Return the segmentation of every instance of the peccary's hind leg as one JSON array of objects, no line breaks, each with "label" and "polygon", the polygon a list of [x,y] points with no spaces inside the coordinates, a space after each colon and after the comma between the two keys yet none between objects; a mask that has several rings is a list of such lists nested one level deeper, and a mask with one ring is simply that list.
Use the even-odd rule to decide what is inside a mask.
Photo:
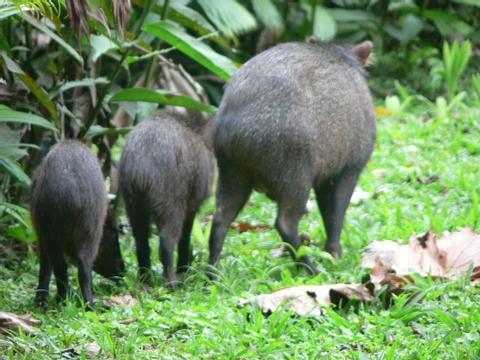
[{"label": "peccary's hind leg", "polygon": [[167,287],[176,288],[177,284],[174,268],[173,255],[175,248],[179,241],[182,234],[182,228],[184,221],[184,217],[180,214],[172,214],[166,217],[168,220],[162,227],[158,226],[160,234],[160,257],[162,264]]},{"label": "peccary's hind leg", "polygon": [[196,212],[196,210],[189,210],[187,214],[185,221],[184,221],[182,233],[178,247],[178,253],[177,272],[180,273],[187,271],[190,265],[191,247],[190,249],[191,234]]},{"label": "peccary's hind leg", "polygon": [[340,236],[344,221],[344,217],[353,192],[358,180],[361,170],[347,170],[335,178],[328,181],[320,186],[315,187],[315,192],[318,204],[324,223],[327,235],[327,241],[324,249],[339,259],[341,255],[342,251],[340,243]]},{"label": "peccary's hind leg", "polygon": [[57,302],[63,302],[66,298],[68,287],[68,283],[67,264],[64,257],[62,252],[59,248],[54,246],[50,246],[49,251],[49,258],[51,262],[55,276],[56,283],[57,287]]},{"label": "peccary's hind leg", "polygon": [[[296,251],[300,247],[301,241],[298,232],[298,225],[301,218],[305,212],[305,209],[310,189],[304,189],[302,190],[298,187],[291,187],[297,191],[294,193],[282,193],[280,198],[278,200],[278,213],[275,226],[281,237],[284,242],[290,244]],[[309,272],[313,274],[319,273],[308,256],[302,256],[299,261],[306,265]],[[291,248],[287,248],[294,259],[295,259],[295,254]]]},{"label": "peccary's hind leg", "polygon": [[212,265],[216,264],[222,251],[226,235],[230,225],[244,206],[249,197],[252,190],[252,185],[241,173],[232,168],[227,165],[219,168],[219,179],[216,196],[216,212],[214,217],[209,242],[209,264]]},{"label": "peccary's hind leg", "polygon": [[48,299],[49,289],[49,285],[51,277],[52,271],[52,266],[49,259],[44,245],[42,240],[40,240],[40,260],[39,279],[38,286],[36,292],[35,299],[35,303],[44,306]]},{"label": "peccary's hind leg", "polygon": [[78,276],[82,294],[84,300],[88,308],[91,308],[93,305],[93,301],[92,278],[92,263],[85,259],[81,256],[77,259],[78,265]]},{"label": "peccary's hind leg", "polygon": [[151,268],[151,256],[149,244],[150,226],[150,214],[147,208],[133,204],[127,204],[127,212],[135,241],[136,245],[136,253],[140,278],[143,282],[148,283],[151,281],[151,276],[150,272]]}]

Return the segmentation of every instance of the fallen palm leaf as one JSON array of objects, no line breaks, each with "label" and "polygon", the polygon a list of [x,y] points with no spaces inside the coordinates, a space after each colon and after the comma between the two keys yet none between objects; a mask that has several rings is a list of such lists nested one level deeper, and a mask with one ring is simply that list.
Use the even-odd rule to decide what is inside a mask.
[{"label": "fallen palm leaf", "polygon": [[[480,277],[480,235],[475,233],[470,227],[453,233],[445,232],[438,240],[434,233],[430,231],[421,236],[412,236],[407,244],[401,244],[391,241],[379,241],[373,242],[366,248],[362,258],[361,267],[366,268],[372,268],[372,282],[378,284],[380,279],[388,282],[387,275],[394,276],[398,279],[415,273],[424,276],[430,276],[434,278],[441,278],[458,279],[473,268],[471,278],[475,284]],[[393,270],[395,275],[390,274]]]},{"label": "fallen palm leaf", "polygon": [[242,300],[239,305],[243,307],[247,304],[257,304],[264,314],[269,314],[284,306],[291,311],[301,315],[321,316],[323,313],[322,307],[334,305],[338,305],[340,302],[354,299],[371,302],[374,298],[366,287],[360,284],[335,284],[331,285],[322,285],[318,286],[314,285],[294,286],[280,289],[268,294],[263,294],[247,300]]},{"label": "fallen palm leaf", "polygon": [[0,312],[0,333],[17,332],[21,331],[24,333],[29,335],[34,334],[35,330],[34,330],[33,326],[39,325],[41,322],[30,315],[32,314],[18,315],[13,313],[5,312]]}]

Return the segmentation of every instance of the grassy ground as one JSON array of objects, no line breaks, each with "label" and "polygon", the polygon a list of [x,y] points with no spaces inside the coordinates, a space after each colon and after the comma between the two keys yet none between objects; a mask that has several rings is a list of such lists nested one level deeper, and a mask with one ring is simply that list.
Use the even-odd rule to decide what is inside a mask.
[{"label": "grassy ground", "polygon": [[[340,310],[337,316],[328,315],[320,320],[296,317],[284,311],[266,318],[256,308],[237,309],[238,299],[294,284],[321,284],[341,282],[359,282],[363,273],[358,267],[362,249],[371,241],[387,239],[406,241],[413,233],[421,233],[431,228],[438,232],[471,226],[478,230],[478,181],[480,177],[479,111],[471,108],[441,120],[432,119],[428,115],[410,114],[378,119],[378,141],[373,158],[360,181],[361,188],[373,196],[349,208],[342,239],[344,255],[336,264],[318,250],[312,255],[325,270],[314,278],[297,269],[288,258],[271,258],[270,250],[279,246],[279,237],[274,230],[240,233],[230,230],[219,268],[222,280],[209,284],[200,268],[207,259],[206,222],[198,223],[194,233],[195,268],[186,276],[184,288],[174,293],[168,292],[159,285],[150,291],[141,291],[136,278],[136,261],[130,233],[123,236],[123,250],[129,272],[124,285],[116,286],[95,276],[96,297],[100,302],[113,294],[131,294],[138,298],[140,304],[131,308],[118,307],[110,310],[87,312],[74,300],[62,308],[52,304],[47,312],[36,310],[32,304],[39,263],[33,251],[24,259],[9,262],[6,268],[0,268],[0,310],[22,313],[30,311],[43,322],[36,337],[18,336],[12,339],[13,345],[0,340],[0,354],[12,358],[41,359],[67,357],[73,353],[70,348],[82,353],[87,343],[96,342],[101,348],[100,358],[180,358],[195,359],[202,358],[287,359],[320,358],[387,359],[480,358],[480,294],[467,281],[441,282],[426,279],[416,284],[417,297],[406,303],[407,295],[402,295],[393,306],[387,309],[380,304],[361,305],[359,309]],[[263,224],[273,224],[276,207],[265,197],[256,193],[237,220]],[[314,241],[313,249],[321,249],[325,236],[318,210],[312,207],[301,223],[301,231],[309,234]],[[213,212],[213,199],[203,209],[203,218]],[[154,270],[160,276],[162,270],[156,253]],[[151,244],[156,250],[158,241],[154,238]]]}]

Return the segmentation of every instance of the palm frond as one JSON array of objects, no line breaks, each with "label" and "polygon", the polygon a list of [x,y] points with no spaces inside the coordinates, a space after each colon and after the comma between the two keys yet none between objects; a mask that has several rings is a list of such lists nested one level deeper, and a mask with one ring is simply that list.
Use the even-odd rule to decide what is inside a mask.
[{"label": "palm frond", "polygon": [[255,14],[262,23],[266,28],[272,28],[277,30],[281,32],[284,30],[284,22],[280,13],[275,5],[272,0],[251,0],[251,1]]},{"label": "palm frond", "polygon": [[197,1],[209,19],[221,33],[228,37],[232,38],[236,35],[242,34],[253,30],[258,26],[255,17],[243,6],[235,0],[197,0]]}]

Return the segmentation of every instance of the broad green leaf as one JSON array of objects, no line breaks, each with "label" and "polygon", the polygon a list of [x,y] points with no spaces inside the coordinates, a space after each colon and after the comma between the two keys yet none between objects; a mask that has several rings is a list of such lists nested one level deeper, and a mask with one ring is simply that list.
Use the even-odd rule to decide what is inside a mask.
[{"label": "broad green leaf", "polygon": [[480,6],[480,0],[452,0],[455,2],[463,4],[471,5],[476,6]]},{"label": "broad green leaf", "polygon": [[108,84],[109,82],[106,78],[102,77],[94,79],[90,78],[88,78],[84,79],[65,83],[60,86],[57,87],[50,92],[50,98],[53,98],[52,99],[57,96],[61,93],[73,88],[80,87],[86,87],[99,84]]},{"label": "broad green leaf", "polygon": [[257,26],[256,20],[247,9],[235,0],[196,0],[212,23],[226,36],[231,37],[248,32],[255,29]]},{"label": "broad green leaf", "polygon": [[284,23],[281,15],[274,3],[270,0],[252,0],[253,10],[254,8],[255,13],[260,20],[264,25],[265,27],[270,28],[278,29],[280,31],[284,31]]},{"label": "broad green leaf", "polygon": [[117,45],[113,42],[107,37],[103,35],[91,35],[90,40],[91,46],[93,51],[92,52],[92,59],[95,63],[97,61],[99,57],[111,50],[116,49],[118,49]]},{"label": "broad green leaf", "polygon": [[437,10],[427,10],[423,13],[425,17],[432,20],[435,24],[437,28],[442,35],[447,36],[453,35],[458,32],[464,35],[468,35],[473,31],[472,27],[455,16],[445,12]]},{"label": "broad green leaf", "polygon": [[132,89],[128,89],[122,90],[113,95],[110,101],[115,102],[128,101],[147,102],[158,103],[166,105],[179,106],[212,113],[216,112],[216,108],[213,106],[204,104],[189,97],[175,94],[162,90],[155,90],[144,88],[134,88]]},{"label": "broad green leaf", "polygon": [[11,159],[7,158],[0,158],[0,168],[7,172],[21,183],[24,185],[29,186],[31,185],[31,181],[27,174],[24,171],[20,165],[15,161]]},{"label": "broad green leaf", "polygon": [[217,53],[207,45],[199,40],[194,38],[186,33],[185,31],[174,23],[167,21],[160,21],[156,23],[144,26],[144,31],[152,34],[168,43],[184,53],[223,79],[227,81],[236,69],[236,65],[228,58]]},{"label": "broad green leaf", "polygon": [[57,129],[53,125],[53,124],[39,116],[32,114],[17,111],[13,110],[8,107],[4,105],[0,105],[0,123],[7,123],[5,122],[36,125],[47,129],[53,131],[57,132]]},{"label": "broad green leaf", "polygon": [[17,65],[15,61],[8,56],[7,55],[5,52],[1,51],[0,50],[0,55],[5,65],[9,71],[15,74],[24,74],[23,70]]},{"label": "broad green leaf", "polygon": [[[213,27],[201,14],[190,8],[182,5],[173,3],[169,8],[167,17],[171,20],[184,26],[185,27],[194,31],[200,35],[206,35],[215,34],[217,31]],[[211,35],[209,39],[224,47],[228,47],[228,43],[221,36],[215,35]]]},{"label": "broad green leaf", "polygon": [[[175,1],[171,1],[167,13],[167,18],[203,36],[208,36],[210,40],[218,44],[223,47],[228,47],[229,45],[227,41],[219,35],[214,34],[218,32],[203,15],[187,6],[190,1],[183,1],[177,0]],[[159,15],[161,15],[163,11],[163,5],[161,1],[158,4],[154,5],[152,11]],[[144,7],[145,0],[133,0],[132,3],[138,6]],[[159,17],[156,21],[160,20]],[[147,20],[145,23],[149,23]]]},{"label": "broad green leaf", "polygon": [[55,105],[50,99],[47,92],[32,78],[27,74],[18,74],[18,76],[21,80],[30,90],[40,103],[48,110],[51,115],[53,119],[58,120],[58,113]]},{"label": "broad green leaf", "polygon": [[407,42],[418,34],[423,27],[423,23],[421,19],[416,16],[411,14],[407,14],[407,15],[401,18],[401,28],[397,28],[391,24],[388,24],[384,27],[388,34],[402,42]]},{"label": "broad green leaf", "polygon": [[81,56],[74,48],[67,43],[58,35],[48,28],[48,27],[32,17],[26,14],[21,14],[22,18],[40,31],[48,35],[61,46],[71,55],[83,66],[84,64],[83,58]]},{"label": "broad green leaf", "polygon": [[374,15],[368,11],[358,10],[334,9],[329,9],[330,13],[335,20],[339,22],[359,22],[376,21],[379,19]]},{"label": "broad green leaf", "polygon": [[334,19],[330,13],[326,8],[317,5],[315,8],[313,30],[314,35],[320,40],[323,41],[329,41],[333,39],[336,33],[336,23]]}]

